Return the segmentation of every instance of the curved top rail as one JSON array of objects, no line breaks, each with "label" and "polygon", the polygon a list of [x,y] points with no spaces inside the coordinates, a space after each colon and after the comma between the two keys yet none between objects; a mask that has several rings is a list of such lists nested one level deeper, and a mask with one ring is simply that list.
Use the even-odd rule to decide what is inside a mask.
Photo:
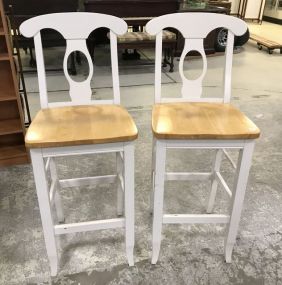
[{"label": "curved top rail", "polygon": [[194,39],[205,38],[209,32],[217,28],[223,27],[229,30],[237,36],[241,36],[246,32],[247,28],[247,24],[243,20],[236,18],[232,16],[219,14],[209,13],[188,12],[184,13],[177,13],[164,15],[153,19],[147,23],[146,28],[147,32],[152,35],[156,35],[162,30],[169,27],[174,28],[180,31],[184,38],[196,38]]},{"label": "curved top rail", "polygon": [[21,34],[27,37],[32,37],[36,35],[40,30],[45,29],[52,29],[56,30],[62,34],[65,39],[86,39],[92,31],[98,28],[103,27],[108,28],[116,34],[120,35],[124,34],[127,30],[127,25],[124,20],[114,16],[104,14],[81,12],[73,12],[69,13],[56,13],[37,16],[27,20],[21,24],[20,29]]}]

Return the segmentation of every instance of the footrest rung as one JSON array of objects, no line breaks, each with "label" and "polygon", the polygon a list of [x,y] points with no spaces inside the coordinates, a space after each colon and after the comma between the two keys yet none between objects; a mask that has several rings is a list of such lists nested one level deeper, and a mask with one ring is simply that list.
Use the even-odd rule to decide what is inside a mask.
[{"label": "footrest rung", "polygon": [[221,224],[228,223],[230,219],[230,215],[214,214],[167,214],[163,215],[163,223],[166,224],[179,224],[177,223],[185,224],[183,223],[192,224],[200,224],[217,223]]},{"label": "footrest rung", "polygon": [[125,219],[123,218],[117,218],[115,219],[111,219],[94,221],[75,223],[56,225],[54,226],[55,234],[56,235],[66,234],[71,233],[81,232],[98,230],[116,228],[121,228],[125,226]]},{"label": "footrest rung", "polygon": [[167,181],[171,180],[186,181],[203,180],[207,180],[211,179],[211,173],[200,173],[194,172],[196,173],[190,172],[167,172],[165,175],[165,180]]},{"label": "footrest rung", "polygon": [[116,180],[117,175],[108,175],[104,176],[88,177],[79,178],[69,179],[60,180],[60,186],[63,188],[74,187],[90,185],[95,185],[105,183],[114,183]]}]

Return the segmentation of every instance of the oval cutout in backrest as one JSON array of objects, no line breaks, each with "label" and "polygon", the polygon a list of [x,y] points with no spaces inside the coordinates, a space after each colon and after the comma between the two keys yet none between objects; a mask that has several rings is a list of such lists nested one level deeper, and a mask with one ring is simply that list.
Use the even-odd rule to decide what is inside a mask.
[{"label": "oval cutout in backrest", "polygon": [[88,78],[90,70],[89,63],[84,53],[80,51],[74,51],[69,54],[67,61],[68,71],[69,75],[73,81],[78,82],[83,82]]},{"label": "oval cutout in backrest", "polygon": [[202,75],[204,66],[203,58],[201,54],[197,51],[196,50],[192,50],[188,52],[185,57],[184,64],[183,72],[187,80],[196,80]]}]

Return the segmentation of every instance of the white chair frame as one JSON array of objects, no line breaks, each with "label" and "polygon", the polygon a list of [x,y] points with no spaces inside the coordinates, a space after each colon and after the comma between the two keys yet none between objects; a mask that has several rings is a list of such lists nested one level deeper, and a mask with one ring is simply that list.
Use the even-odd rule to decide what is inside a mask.
[{"label": "white chair frame", "polygon": [[[153,144],[152,167],[152,186],[153,190],[151,196],[151,211],[153,211],[152,264],[156,264],[159,256],[161,241],[162,224],[174,224],[183,223],[187,224],[216,223],[228,224],[227,232],[225,240],[225,256],[226,262],[230,263],[233,249],[236,239],[250,167],[254,146],[254,139],[244,140],[168,140],[153,138]],[[231,77],[234,37],[244,34],[247,28],[246,24],[242,20],[226,15],[207,13],[179,13],[166,15],[156,18],[147,23],[146,28],[147,32],[156,36],[156,47],[155,54],[156,58],[155,69],[155,103],[184,102],[214,102],[229,103],[231,96]],[[164,183],[169,180],[211,180],[211,189],[207,207],[207,214],[163,214]],[[207,70],[207,59],[204,51],[203,40],[210,31],[223,26],[229,30],[228,39],[225,55],[224,89],[222,98],[202,98],[202,82]],[[161,98],[161,64],[162,42],[162,30],[167,27],[171,27],[180,31],[185,39],[185,45],[179,63],[179,72],[182,79],[182,97],[177,99],[173,98]],[[213,164],[212,171],[208,173],[170,172],[166,172],[165,167],[167,149],[215,149],[216,153]],[[196,50],[202,55],[203,61],[203,73],[195,80],[188,80],[185,76],[183,70],[183,65],[186,54],[191,50]],[[221,214],[212,214],[218,186],[219,182],[223,186],[231,200],[230,213],[225,215]],[[234,185],[232,191],[229,187],[220,173],[220,167],[223,156],[224,155],[236,170]],[[239,149],[239,155],[237,167],[225,149]]]},{"label": "white chair frame", "polygon": [[[126,142],[88,145],[45,148],[32,148],[30,151],[42,222],[46,247],[51,269],[51,276],[57,275],[58,267],[58,253],[55,236],[63,234],[114,228],[125,228],[125,238],[127,259],[130,266],[134,265],[133,251],[134,247],[134,145],[132,141]],[[119,76],[118,71],[117,40],[117,35],[123,35],[127,30],[127,24],[123,20],[113,16],[93,13],[59,13],[35,17],[24,22],[19,29],[25,37],[34,37],[40,96],[41,108],[58,107],[77,105],[102,104],[120,104]],[[60,188],[81,186],[117,182],[117,213],[120,217],[124,212],[124,217],[76,223],[61,224],[65,219],[59,192]],[[44,28],[55,29],[63,35],[67,42],[67,46],[64,61],[64,72],[70,86],[70,92],[71,102],[48,103],[48,96],[44,60],[40,31]],[[113,100],[91,100],[92,93],[90,83],[93,73],[93,64],[86,46],[86,39],[90,32],[100,27],[105,27],[110,29],[112,71],[113,83]],[[116,153],[116,164],[117,172],[113,175],[77,178],[60,180],[58,177],[54,157],[88,154],[109,153]],[[89,65],[89,77],[83,82],[74,82],[68,74],[67,63],[68,56],[74,51],[79,51],[85,54]],[[54,203],[58,220],[52,216],[51,207]],[[50,169],[51,179],[51,186],[48,187],[47,174]]]}]

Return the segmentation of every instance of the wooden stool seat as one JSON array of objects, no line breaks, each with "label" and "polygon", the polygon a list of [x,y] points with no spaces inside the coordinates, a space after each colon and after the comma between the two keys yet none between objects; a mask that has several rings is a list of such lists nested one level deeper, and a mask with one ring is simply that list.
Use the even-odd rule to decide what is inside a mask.
[{"label": "wooden stool seat", "polygon": [[31,148],[54,147],[71,146],[89,144],[95,144],[131,141],[137,139],[137,129],[130,115],[123,107],[116,105],[100,105],[88,106],[75,106],[46,109],[40,110],[37,114],[29,128],[25,138],[27,147]]},{"label": "wooden stool seat", "polygon": [[259,137],[260,132],[256,125],[241,112],[230,104],[214,103],[170,103],[166,104],[156,104],[153,109],[152,116],[152,129],[155,137],[159,139],[254,139]]}]

